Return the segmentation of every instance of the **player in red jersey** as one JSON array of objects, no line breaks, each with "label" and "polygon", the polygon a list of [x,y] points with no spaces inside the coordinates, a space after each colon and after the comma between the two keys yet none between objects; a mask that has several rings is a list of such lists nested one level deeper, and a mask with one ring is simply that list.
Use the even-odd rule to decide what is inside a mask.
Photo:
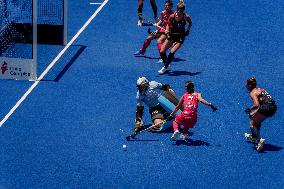
[{"label": "player in red jersey", "polygon": [[263,148],[265,141],[265,139],[261,138],[260,133],[261,124],[266,118],[271,117],[274,115],[277,109],[276,103],[266,90],[262,88],[256,88],[257,82],[255,77],[251,77],[253,78],[249,78],[246,82],[246,86],[250,94],[251,99],[253,100],[253,105],[244,111],[249,115],[251,119],[250,124],[251,134],[245,133],[245,137],[257,143],[256,147],[257,151],[261,151]]},{"label": "player in red jersey", "polygon": [[[164,65],[158,72],[160,74],[164,74],[170,64],[174,58],[174,56],[177,51],[182,45],[185,39],[185,36],[188,36],[192,23],[190,16],[185,13],[184,14],[185,9],[185,5],[183,1],[184,0],[180,0],[180,1],[177,6],[177,11],[169,17],[169,22],[166,28],[166,29],[165,33],[168,34],[168,37],[165,42],[164,42],[160,52],[160,55],[163,61]],[[167,57],[166,53],[167,51],[170,47],[172,47],[168,57]],[[185,30],[186,23],[188,23],[188,25],[187,30]]]},{"label": "player in red jersey", "polygon": [[134,55],[144,55],[148,46],[149,46],[152,40],[158,38],[157,42],[159,53],[160,51],[160,50],[164,41],[165,41],[167,37],[164,33],[165,33],[165,29],[168,24],[168,20],[169,16],[173,13],[172,8],[173,4],[171,0],[166,0],[165,3],[165,10],[161,12],[161,18],[158,22],[153,25],[159,28],[159,29],[152,33],[148,35],[142,46]]},{"label": "player in red jersey", "polygon": [[[138,19],[137,26],[141,27],[142,25],[142,17],[141,19],[143,8],[143,4],[144,0],[138,0]],[[157,12],[157,8],[156,1],[154,0],[150,0],[151,6],[154,14],[154,18],[156,22],[158,21]]]},{"label": "player in red jersey", "polygon": [[[174,114],[180,109],[181,109],[183,104],[183,111],[179,114],[176,117],[173,123],[173,126],[174,132],[171,138],[172,140],[176,140],[176,139],[180,134],[180,138],[184,140],[188,137],[188,129],[193,128],[197,120],[197,116],[198,102],[200,102],[211,107],[213,111],[217,111],[217,107],[213,105],[214,104],[208,102],[201,97],[201,93],[195,92],[194,89],[194,83],[191,81],[187,81],[185,84],[186,92],[180,99],[178,104],[174,110],[167,119],[172,119]],[[179,130],[179,125],[183,125],[184,127],[183,131],[181,134]]]}]

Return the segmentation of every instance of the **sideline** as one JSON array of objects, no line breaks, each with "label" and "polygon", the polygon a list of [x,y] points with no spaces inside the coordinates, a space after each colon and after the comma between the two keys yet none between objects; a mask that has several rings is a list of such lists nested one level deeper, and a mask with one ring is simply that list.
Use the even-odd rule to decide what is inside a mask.
[{"label": "sideline", "polygon": [[18,101],[14,106],[2,120],[0,123],[0,127],[4,126],[3,125],[9,118],[17,109],[21,104],[34,89],[40,82],[49,71],[61,57],[66,51],[74,42],[79,36],[86,28],[97,15],[108,2],[110,0],[105,0],[98,8],[93,14],[85,23],[82,27],[70,41],[63,49],[54,59],[48,66],[44,71],[33,84]]}]

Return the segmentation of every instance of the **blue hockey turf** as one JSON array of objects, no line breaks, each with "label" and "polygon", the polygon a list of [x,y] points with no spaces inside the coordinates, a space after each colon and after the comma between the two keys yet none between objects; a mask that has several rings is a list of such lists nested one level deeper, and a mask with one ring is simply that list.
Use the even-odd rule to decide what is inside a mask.
[{"label": "blue hockey turf", "polygon": [[[110,0],[94,19],[17,109],[1,127],[0,141],[1,145],[0,156],[0,188],[152,188],[219,188],[241,188],[282,189],[284,185],[284,142],[283,138],[284,74],[284,0],[251,0],[187,1],[186,11],[191,17],[193,24],[190,34],[176,54],[176,58],[165,75],[157,75],[161,65],[156,63],[159,58],[156,41],[152,41],[144,56],[136,57],[132,55],[139,49],[147,35],[147,30],[150,26],[136,27],[138,1],[118,0]],[[131,141],[126,141],[125,137],[132,133],[136,107],[136,78],[145,75],[148,79],[170,84],[179,97],[184,94],[184,83],[188,80],[194,81],[197,91],[202,93],[203,98],[215,104],[219,108],[215,113],[207,106],[200,104],[198,114],[198,122],[190,132],[190,142],[170,141],[171,132],[157,133],[144,132]],[[267,140],[263,152],[258,153],[253,145],[243,137],[244,132],[249,132],[249,119],[244,111],[252,102],[245,87],[246,78],[256,76],[259,86],[265,88],[276,100],[278,107],[277,113],[263,123],[261,134]],[[94,12],[99,8],[100,4],[90,4],[90,2],[103,2],[103,0],[93,1],[83,1],[69,0],[68,39],[72,38]],[[0,117],[1,121],[33,83],[26,81],[1,80],[1,106]],[[38,70],[39,76],[64,47],[40,45],[38,49]],[[143,12],[145,17],[152,19],[153,15],[149,1],[145,0]],[[151,121],[146,107],[144,118],[145,123],[149,125]],[[157,0],[158,12],[162,11],[164,1]],[[122,145],[128,145],[124,150]]]}]

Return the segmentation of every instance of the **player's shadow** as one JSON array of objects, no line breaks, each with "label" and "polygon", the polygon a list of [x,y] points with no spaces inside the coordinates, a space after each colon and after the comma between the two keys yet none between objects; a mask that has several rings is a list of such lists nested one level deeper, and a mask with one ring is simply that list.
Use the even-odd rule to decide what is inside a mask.
[{"label": "player's shadow", "polygon": [[157,57],[153,57],[142,55],[138,56],[135,57],[142,57],[148,59],[155,60],[159,60],[161,58]]},{"label": "player's shadow", "polygon": [[[143,57],[144,58],[154,60],[152,59],[157,60],[161,59],[159,58],[161,57],[154,57],[143,55],[135,55],[133,56],[140,58],[138,57]],[[182,62],[187,60],[179,58],[175,58],[174,57],[173,62]]]},{"label": "player's shadow", "polygon": [[187,60],[179,58],[175,58],[174,57],[173,62],[182,62]]},{"label": "player's shadow", "polygon": [[197,140],[188,139],[184,140],[177,140],[175,144],[172,145],[177,145],[177,146],[181,145],[194,146],[211,146],[210,143],[200,140]]},{"label": "player's shadow", "polygon": [[[262,151],[259,153],[266,153],[270,151],[279,151],[283,149],[282,147],[277,146],[270,144],[265,144]],[[256,149],[256,144],[250,141],[247,141],[247,143],[253,144],[253,147],[252,147],[255,151]]]},{"label": "player's shadow", "polygon": [[139,139],[135,137],[134,139],[127,141],[130,142],[136,142],[141,141],[139,142],[143,141],[141,142],[147,142],[160,141],[156,139]]},{"label": "player's shadow", "polygon": [[198,75],[202,72],[195,72],[181,71],[174,71],[168,70],[163,74],[170,76],[179,76],[184,75],[193,76]]},{"label": "player's shadow", "polygon": [[[59,65],[54,66],[53,70],[56,70],[52,72],[54,73],[49,73],[49,75],[45,77],[46,78],[41,81],[53,81],[58,82],[68,70],[82,53],[86,48],[86,46],[78,45],[74,45],[70,46],[73,47],[73,51],[68,53],[65,53],[70,57],[69,61],[64,62],[64,63],[59,66]],[[55,73],[55,78],[54,76]],[[73,52],[74,51],[76,52]]]}]

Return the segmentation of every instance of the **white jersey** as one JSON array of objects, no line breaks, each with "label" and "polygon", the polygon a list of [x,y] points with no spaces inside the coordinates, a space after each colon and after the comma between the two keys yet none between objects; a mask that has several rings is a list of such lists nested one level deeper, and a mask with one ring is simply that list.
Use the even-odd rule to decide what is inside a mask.
[{"label": "white jersey", "polygon": [[158,99],[161,95],[163,91],[161,90],[162,86],[162,84],[155,81],[150,81],[149,83],[149,87],[146,91],[141,93],[138,90],[137,93],[136,97],[137,101],[137,105],[143,105],[144,103],[150,108],[151,108],[159,104],[158,101]]}]

